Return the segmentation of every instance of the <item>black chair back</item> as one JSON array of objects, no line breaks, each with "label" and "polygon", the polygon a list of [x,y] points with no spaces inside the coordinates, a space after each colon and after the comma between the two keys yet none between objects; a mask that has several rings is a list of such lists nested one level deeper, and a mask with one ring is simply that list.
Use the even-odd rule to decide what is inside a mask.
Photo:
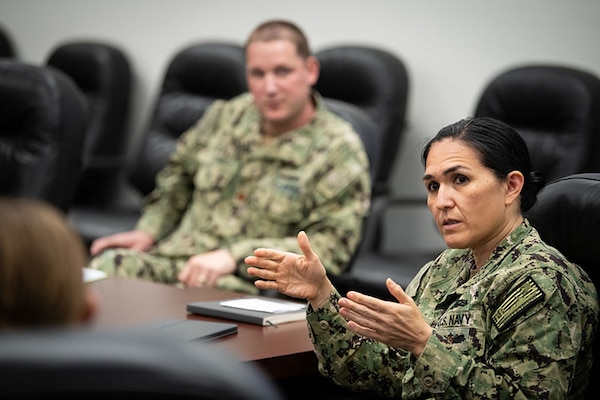
[{"label": "black chair back", "polygon": [[87,99],[90,116],[84,144],[82,178],[78,186],[74,203],[75,207],[88,206],[96,204],[106,204],[112,202],[119,176],[126,169],[128,147],[130,140],[128,125],[129,117],[132,77],[129,61],[122,50],[113,45],[101,42],[78,41],[60,44],[50,54],[47,65],[60,70],[72,78]]},{"label": "black chair back", "polygon": [[374,195],[389,192],[388,182],[400,145],[405,123],[405,117],[408,94],[408,75],[404,64],[398,57],[386,50],[370,46],[340,45],[320,50],[315,54],[321,65],[320,77],[314,87],[324,97],[340,100],[354,105],[362,109],[369,115],[379,128],[381,141],[379,163],[375,166],[377,174],[374,184]]},{"label": "black chair back", "polygon": [[141,142],[141,148],[131,172],[130,178],[135,187],[145,196],[154,188],[156,175],[165,166],[170,155],[174,150],[178,137],[202,116],[215,99],[229,99],[247,90],[245,75],[245,56],[243,46],[225,42],[204,42],[186,47],[175,55],[168,66],[150,126]]},{"label": "black chair back", "polygon": [[71,207],[82,168],[82,150],[88,115],[85,97],[70,78],[61,72],[53,69],[29,64],[9,59],[0,59],[0,151],[0,193],[11,196],[36,198],[47,201],[65,212]]},{"label": "black chair back", "polygon": [[228,399],[251,400],[282,400],[282,394],[264,374],[250,363],[243,363],[221,348],[206,343],[158,340],[125,334],[97,331],[59,331],[48,331],[5,333],[0,336],[0,390],[4,399],[36,399],[59,395],[61,399],[105,398],[152,399],[184,399],[215,400]]},{"label": "black chair back", "polygon": [[[600,287],[600,258],[598,251],[600,247],[600,173],[584,173],[567,176],[554,181],[547,185],[540,193],[536,204],[527,212],[526,216],[539,233],[542,239],[551,246],[555,247],[571,261],[581,266],[588,274],[599,291]],[[600,374],[600,343],[597,332],[593,348],[594,364],[586,398],[597,398],[597,393],[600,388],[600,382],[595,380]]]}]

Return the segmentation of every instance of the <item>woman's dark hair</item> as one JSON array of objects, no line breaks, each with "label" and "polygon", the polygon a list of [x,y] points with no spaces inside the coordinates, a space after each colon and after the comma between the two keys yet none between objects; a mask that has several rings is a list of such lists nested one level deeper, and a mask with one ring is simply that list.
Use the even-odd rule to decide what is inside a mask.
[{"label": "woman's dark hair", "polygon": [[533,171],[527,145],[517,131],[507,124],[495,119],[486,117],[480,117],[461,120],[443,128],[423,148],[421,159],[424,167],[432,144],[447,138],[463,141],[479,153],[482,164],[494,172],[498,179],[504,179],[512,171],[520,171],[524,177],[524,183],[520,197],[520,204],[521,212],[525,212],[535,204],[538,192],[545,186],[545,178],[537,171]]}]

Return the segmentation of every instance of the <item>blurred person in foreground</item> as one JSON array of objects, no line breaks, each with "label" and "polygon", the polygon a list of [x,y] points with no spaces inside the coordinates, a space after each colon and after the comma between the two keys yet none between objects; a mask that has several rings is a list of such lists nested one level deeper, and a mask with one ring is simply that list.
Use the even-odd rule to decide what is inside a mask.
[{"label": "blurred person in foreground", "polygon": [[532,167],[526,144],[515,130],[503,123],[489,118],[473,118],[459,121],[444,128],[423,148],[422,159],[425,169],[423,180],[427,193],[427,204],[448,248],[432,261],[427,263],[404,290],[389,277],[385,285],[398,302],[385,301],[353,291],[342,297],[332,285],[321,260],[313,249],[305,232],[297,234],[302,255],[262,248],[246,259],[249,274],[258,278],[255,286],[308,300],[307,321],[318,359],[320,372],[337,383],[354,391],[407,399],[483,399],[578,399],[584,397],[592,362],[591,346],[598,323],[598,302],[597,291],[588,275],[578,266],[568,261],[559,251],[545,243],[523,215],[534,203],[545,181]]},{"label": "blurred person in foreground", "polygon": [[244,257],[258,247],[270,247],[297,252],[296,233],[302,229],[311,234],[314,248],[319,251],[331,274],[338,274],[348,265],[361,237],[363,220],[370,206],[371,186],[368,161],[361,139],[349,124],[326,109],[320,95],[312,89],[319,76],[319,63],[310,51],[306,35],[290,21],[272,20],[259,24],[246,41],[246,75],[249,91],[229,101],[216,101],[197,124],[182,134],[177,147],[168,164],[158,175],[155,189],[147,198],[135,230],[96,239],[91,246],[91,267],[103,270],[112,275],[133,277],[189,287],[214,287],[251,293],[259,292],[245,270]]},{"label": "blurred person in foreground", "polygon": [[87,325],[93,318],[98,305],[97,294],[83,282],[82,268],[88,259],[84,243],[76,232],[69,224],[64,214],[53,206],[43,201],[31,199],[0,197],[0,331]]}]

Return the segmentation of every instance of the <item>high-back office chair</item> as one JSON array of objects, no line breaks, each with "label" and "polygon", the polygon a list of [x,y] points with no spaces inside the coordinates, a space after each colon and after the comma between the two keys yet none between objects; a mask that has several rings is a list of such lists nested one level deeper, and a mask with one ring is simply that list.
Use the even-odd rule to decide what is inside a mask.
[{"label": "high-back office chair", "polygon": [[600,161],[596,149],[600,148],[600,78],[579,68],[555,65],[526,65],[511,68],[494,77],[483,90],[475,109],[475,116],[493,117],[503,121],[515,128],[523,137],[529,148],[533,166],[545,176],[548,182],[563,176],[584,172],[600,172]]},{"label": "high-back office chair", "polygon": [[156,174],[163,168],[175,147],[178,137],[202,116],[215,99],[229,99],[247,90],[245,75],[245,57],[243,48],[235,43],[208,42],[190,46],[177,53],[170,63],[164,79],[162,89],[157,102],[154,115],[149,128],[145,135],[137,160],[131,172],[131,180],[144,196],[154,188]]},{"label": "high-back office chair", "polygon": [[116,203],[107,208],[93,207],[74,209],[70,216],[84,240],[88,243],[101,236],[132,229],[140,216],[141,197],[149,193],[154,187],[156,174],[162,169],[175,146],[179,135],[201,117],[208,106],[216,99],[229,99],[246,90],[245,71],[245,58],[243,48],[236,44],[225,42],[202,42],[185,47],[174,55],[167,68],[148,129],[140,140],[139,149],[125,179],[121,183],[118,193],[120,197]]},{"label": "high-back office chair", "polygon": [[16,58],[16,52],[12,40],[7,31],[4,27],[0,26],[0,58]]},{"label": "high-back office chair", "polygon": [[97,207],[111,203],[114,196],[118,177],[125,170],[129,137],[128,124],[132,78],[129,61],[122,50],[113,45],[101,42],[83,41],[61,43],[52,50],[47,61],[47,65],[60,70],[70,76],[84,94],[88,102],[89,114],[89,121],[84,143],[82,176],[76,192],[73,208],[90,206]]},{"label": "high-back office chair", "polygon": [[407,71],[401,59],[386,50],[370,46],[340,45],[323,49],[315,53],[321,65],[320,75],[315,87],[324,97],[336,99],[355,105],[368,113],[381,131],[381,151],[380,160],[376,168],[378,172],[374,184],[374,195],[389,192],[388,181],[394,165],[404,130],[409,84]]},{"label": "high-back office chair", "polygon": [[87,124],[87,105],[84,96],[71,79],[61,72],[53,69],[29,64],[9,59],[0,59],[0,151],[0,193],[14,196],[35,198],[47,201],[65,212],[71,207],[77,183],[81,172],[83,140]]},{"label": "high-back office chair", "polygon": [[283,398],[278,388],[253,364],[239,361],[220,347],[204,343],[157,340],[120,333],[85,330],[5,333],[0,335],[0,391],[3,399],[37,399],[58,396],[62,399],[102,398],[217,400],[228,399],[251,400],[278,400]]},{"label": "high-back office chair", "polygon": [[[526,216],[545,242],[555,247],[560,251],[570,260],[581,266],[589,275],[598,290],[600,290],[600,256],[598,252],[600,245],[600,173],[585,173],[570,175],[551,182],[539,193],[537,203],[527,212]],[[596,399],[600,384],[597,379],[600,374],[600,342],[598,338],[600,334],[596,332],[596,338],[592,349],[594,358],[594,363],[591,375],[591,379],[587,392],[587,399]]]}]

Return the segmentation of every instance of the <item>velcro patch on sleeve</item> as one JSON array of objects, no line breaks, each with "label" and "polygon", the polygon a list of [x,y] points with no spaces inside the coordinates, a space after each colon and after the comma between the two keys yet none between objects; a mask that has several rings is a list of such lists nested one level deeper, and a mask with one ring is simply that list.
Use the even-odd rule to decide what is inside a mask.
[{"label": "velcro patch on sleeve", "polygon": [[492,320],[498,329],[502,330],[511,322],[523,311],[544,298],[544,293],[531,277],[529,277],[518,287],[511,292],[504,300],[496,310],[492,316]]}]

